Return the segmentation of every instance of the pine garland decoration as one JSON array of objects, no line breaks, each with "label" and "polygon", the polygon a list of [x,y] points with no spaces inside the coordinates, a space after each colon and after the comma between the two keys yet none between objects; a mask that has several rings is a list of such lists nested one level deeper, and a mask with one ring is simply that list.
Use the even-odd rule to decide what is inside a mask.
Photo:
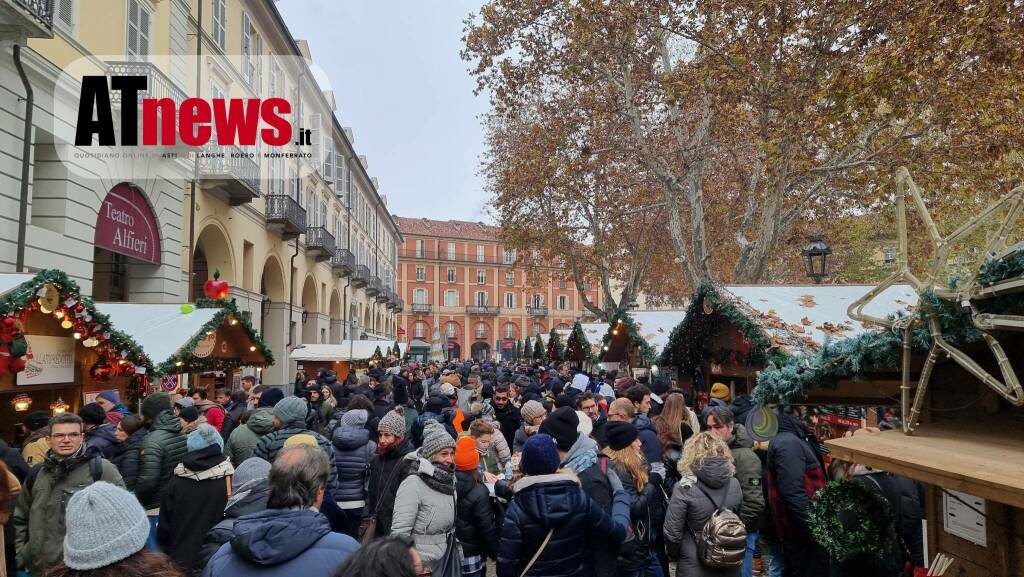
[{"label": "pine garland decoration", "polygon": [[565,357],[565,348],[562,344],[560,335],[555,328],[551,328],[549,335],[549,338],[547,348],[547,359],[551,362],[561,362]]},{"label": "pine garland decoration", "polygon": [[[837,559],[843,561],[859,555],[871,555],[882,558],[891,552],[895,543],[895,519],[887,500],[864,484],[854,481],[833,481],[820,491],[818,499],[813,503],[809,515],[809,524],[815,540]],[[855,526],[850,527],[841,520],[845,517],[855,519]]]},{"label": "pine garland decoration", "polygon": [[1024,276],[1024,247],[1021,243],[1017,245],[1016,250],[1001,259],[992,258],[988,259],[982,264],[976,277],[976,281],[983,286],[988,286],[1013,278]]},{"label": "pine garland decoration", "polygon": [[[220,310],[205,325],[170,358],[161,363],[157,369],[157,375],[196,372],[219,371],[235,369],[248,366],[266,367],[274,364],[274,356],[249,321],[248,316],[241,313],[233,301],[225,299],[197,299],[194,306],[198,309],[216,308]],[[238,357],[226,358],[209,357],[199,358],[191,356],[196,347],[205,337],[207,332],[217,330],[229,317],[234,318],[253,344],[266,360],[265,364],[254,363]]]},{"label": "pine garland decoration", "polygon": [[585,335],[584,331],[580,322],[576,319],[572,331],[567,339],[565,359],[581,362],[593,360],[593,356],[591,347]]},{"label": "pine garland decoration", "polygon": [[620,330],[626,330],[626,335],[630,343],[638,347],[642,358],[647,365],[654,364],[658,358],[656,352],[639,333],[634,321],[625,310],[620,308],[616,310],[610,319],[609,326],[602,340],[602,354],[599,356],[603,359],[611,342],[616,335],[613,331]]}]

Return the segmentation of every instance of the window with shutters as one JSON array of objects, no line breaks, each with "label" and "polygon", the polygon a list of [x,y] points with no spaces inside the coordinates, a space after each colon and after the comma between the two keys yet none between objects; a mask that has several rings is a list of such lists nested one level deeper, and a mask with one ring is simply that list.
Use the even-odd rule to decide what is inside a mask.
[{"label": "window with shutters", "polygon": [[447,268],[447,283],[455,283],[457,277],[456,268]]},{"label": "window with shutters", "polygon": [[476,256],[477,262],[481,263],[485,262],[485,247],[482,245],[477,245],[476,250]]},{"label": "window with shutters", "polygon": [[536,335],[540,335],[543,331],[543,327],[538,323],[534,323],[532,329],[534,334]]},{"label": "window with shutters", "polygon": [[242,75],[245,80],[251,84],[255,78],[254,69],[253,46],[253,32],[248,14],[242,12],[242,21],[241,68]]},{"label": "window with shutters", "polygon": [[418,258],[424,258],[424,249],[425,241],[421,239],[417,239],[415,242],[415,256]]},{"label": "window with shutters", "polygon": [[541,294],[535,294],[531,296],[532,302],[532,307],[537,308],[542,308],[544,305],[544,296]]},{"label": "window with shutters", "polygon": [[277,163],[277,159],[270,159],[268,166],[269,193],[272,195],[279,193],[278,182],[279,175]]},{"label": "window with shutters", "polygon": [[77,20],[76,8],[77,2],[74,0],[56,0],[55,11],[55,21],[59,29],[73,35],[75,31],[75,27]]},{"label": "window with shutters", "polygon": [[560,295],[558,298],[558,310],[567,310],[568,306],[568,300],[566,295]]},{"label": "window with shutters", "polygon": [[559,280],[559,288],[563,290],[567,288],[567,281],[564,277]]},{"label": "window with shutters", "polygon": [[422,288],[414,289],[413,296],[413,300],[414,304],[428,304],[429,302],[427,289]]},{"label": "window with shutters", "polygon": [[213,0],[213,38],[218,47],[222,50],[226,50],[226,0]]},{"label": "window with shutters", "polygon": [[482,270],[478,270],[477,273],[477,283],[480,284],[485,284],[486,282],[486,271]]},{"label": "window with shutters", "polygon": [[426,328],[426,324],[421,321],[417,321],[414,328],[414,334],[415,338],[421,339],[425,338]]},{"label": "window with shutters", "polygon": [[449,338],[457,338],[458,334],[458,326],[456,322],[452,321],[448,321],[446,325],[446,336]]},{"label": "window with shutters", "polygon": [[152,16],[148,5],[148,0],[128,0],[128,12],[126,57],[132,61],[147,61],[150,53],[150,28]]},{"label": "window with shutters", "polygon": [[488,305],[487,293],[483,291],[476,291],[475,298],[476,306],[483,307]]},{"label": "window with shutters", "polygon": [[505,282],[506,286],[513,286],[514,284],[514,272],[508,270],[505,274]]},{"label": "window with shutters", "polygon": [[269,97],[277,97],[277,80],[279,73],[277,66],[276,60],[273,55],[269,55],[268,72],[268,93]]},{"label": "window with shutters", "polygon": [[459,306],[459,295],[458,291],[452,290],[446,290],[444,302],[445,306],[450,307],[455,307]]},{"label": "window with shutters", "polygon": [[506,292],[504,295],[504,304],[506,309],[515,309],[515,294],[511,292]]},{"label": "window with shutters", "polygon": [[512,339],[516,337],[515,325],[511,323],[506,323],[504,326],[504,337],[507,339]]},{"label": "window with shutters", "polygon": [[487,339],[487,327],[486,323],[480,322],[476,326],[476,335],[475,335],[477,339]]},{"label": "window with shutters", "polygon": [[448,260],[455,260],[456,256],[456,244],[453,242],[447,242],[447,256]]},{"label": "window with shutters", "polygon": [[505,249],[504,251],[503,260],[504,264],[514,264],[516,260],[516,253],[515,249]]},{"label": "window with shutters", "polygon": [[298,193],[297,173],[294,165],[290,164],[288,168],[288,193],[290,197],[301,205],[302,205],[301,197]]},{"label": "window with shutters", "polygon": [[415,277],[417,281],[424,281],[425,279],[425,267],[416,267],[415,272]]}]

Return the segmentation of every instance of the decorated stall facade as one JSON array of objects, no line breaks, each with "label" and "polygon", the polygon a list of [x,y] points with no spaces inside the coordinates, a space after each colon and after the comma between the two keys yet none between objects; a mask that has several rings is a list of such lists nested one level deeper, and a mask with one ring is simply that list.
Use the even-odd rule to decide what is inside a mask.
[{"label": "decorated stall facade", "polygon": [[[301,365],[301,369],[308,375],[314,375],[321,369],[334,371],[341,380],[352,370],[361,375],[373,367],[383,368],[396,365],[398,360],[406,358],[408,351],[408,344],[379,340],[346,340],[336,344],[305,344],[293,350],[290,358]],[[396,356],[394,349],[395,345],[399,349]]]},{"label": "decorated stall facade", "polygon": [[127,406],[137,410],[138,399],[145,391],[147,376],[154,373],[154,364],[138,343],[122,331],[87,297],[81,295],[78,285],[61,271],[45,270],[35,274],[0,274],[0,436],[11,438],[15,427],[29,411],[43,410],[53,414],[77,410],[101,391],[113,389]]},{"label": "decorated stall facade", "polygon": [[596,357],[602,368],[619,370],[621,375],[628,372],[636,374],[644,374],[656,361],[656,354],[654,349],[640,334],[638,325],[626,311],[620,309],[616,311],[610,319],[601,342],[600,349]]}]

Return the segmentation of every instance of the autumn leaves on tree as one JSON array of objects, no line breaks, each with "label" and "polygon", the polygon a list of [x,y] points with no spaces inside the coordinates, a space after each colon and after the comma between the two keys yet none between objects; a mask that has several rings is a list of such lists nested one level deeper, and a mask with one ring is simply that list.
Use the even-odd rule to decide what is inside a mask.
[{"label": "autumn leaves on tree", "polygon": [[[964,215],[1009,188],[1020,178],[1008,156],[1024,142],[1024,109],[1018,105],[1024,77],[1020,31],[1024,8],[1020,3],[990,2],[963,4],[924,0],[911,6],[871,1],[859,3],[734,1],[606,0],[492,0],[467,20],[463,55],[491,103],[484,171],[506,243],[565,261],[580,289],[586,281],[600,282],[604,307],[583,303],[600,318],[633,301],[638,293],[669,298],[683,296],[704,281],[758,282],[789,279],[805,232],[823,229],[834,236],[857,230],[846,223],[877,213],[891,196],[894,167],[905,164],[930,194],[935,210]],[[832,240],[853,252],[875,250],[860,234]]]}]

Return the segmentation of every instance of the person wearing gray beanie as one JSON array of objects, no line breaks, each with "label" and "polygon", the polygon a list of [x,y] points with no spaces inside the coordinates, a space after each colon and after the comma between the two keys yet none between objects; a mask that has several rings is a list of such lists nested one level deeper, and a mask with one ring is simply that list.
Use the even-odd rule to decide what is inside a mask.
[{"label": "person wearing gray beanie", "polygon": [[455,508],[455,497],[454,440],[443,425],[432,420],[425,424],[423,434],[424,441],[420,450],[406,455],[403,459],[408,466],[409,472],[399,487],[394,503],[390,534],[410,536],[425,566],[433,566],[443,557],[447,548],[445,536],[454,530],[456,513]]},{"label": "person wearing gray beanie", "polygon": [[368,418],[368,414],[366,410],[360,409],[345,411],[340,421],[341,426],[356,427],[364,427]]},{"label": "person wearing gray beanie", "polygon": [[378,433],[388,433],[397,438],[401,439],[406,437],[406,421],[405,416],[396,409],[388,412],[378,423]]},{"label": "person wearing gray beanie", "polygon": [[[309,410],[307,402],[299,397],[289,396],[276,403],[273,408],[273,426],[275,430],[259,438],[252,455],[273,463],[289,438],[299,434],[306,434],[315,438],[318,446],[322,449],[333,462],[334,450],[331,441],[318,432],[308,429],[306,423],[306,416]],[[337,484],[337,470],[332,466],[329,471],[328,491],[333,491]]]},{"label": "person wearing gray beanie", "polygon": [[91,570],[108,566],[131,556],[143,549],[148,539],[149,523],[144,510],[134,495],[122,488],[110,483],[98,481],[75,493],[68,502],[65,516],[66,532],[63,544],[63,561],[68,568],[81,571]]},{"label": "person wearing gray beanie", "polygon": [[530,437],[538,432],[540,425],[546,417],[547,413],[542,404],[535,400],[530,400],[523,404],[521,409],[522,421],[520,428],[515,432],[513,443],[513,452],[522,452],[525,444]]},{"label": "person wearing gray beanie", "polygon": [[445,449],[454,449],[455,445],[455,441],[448,432],[445,427],[436,421],[428,421],[424,427],[423,438],[423,442],[418,453],[424,458],[429,459],[439,452]]},{"label": "person wearing gray beanie", "polygon": [[308,406],[305,400],[298,397],[291,396],[283,399],[274,406],[273,413],[276,421],[280,422],[279,428],[285,428],[295,426],[303,426],[308,412]]},{"label": "person wearing gray beanie", "polygon": [[350,409],[343,414],[337,427],[333,430],[331,438],[334,447],[333,466],[337,473],[338,483],[332,494],[344,516],[339,531],[358,539],[358,530],[362,519],[367,497],[366,482],[372,459],[377,452],[377,445],[370,437],[370,431],[365,427],[369,414],[365,409]]},{"label": "person wearing gray beanie", "polygon": [[236,467],[232,480],[232,493],[224,509],[224,517],[206,534],[195,567],[205,567],[210,559],[223,544],[231,540],[234,534],[234,527],[238,518],[266,510],[269,496],[269,475],[272,467],[270,463],[258,457],[250,457]]},{"label": "person wearing gray beanie", "polygon": [[223,517],[223,512],[228,500],[228,479],[235,473],[230,461],[223,453],[223,441],[215,428],[208,424],[202,424],[187,436],[187,452],[177,466],[161,500],[157,536],[161,549],[185,570],[191,572],[203,569],[198,564],[201,545],[205,536]]}]

